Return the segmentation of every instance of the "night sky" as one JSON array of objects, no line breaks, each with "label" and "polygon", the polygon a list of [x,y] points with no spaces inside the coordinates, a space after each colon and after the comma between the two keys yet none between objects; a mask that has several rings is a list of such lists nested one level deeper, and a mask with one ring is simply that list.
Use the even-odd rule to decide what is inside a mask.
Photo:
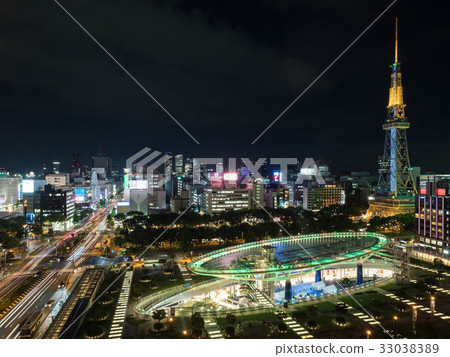
[{"label": "night sky", "polygon": [[72,21],[53,0],[3,0],[0,10],[0,106],[2,142],[0,165],[12,171],[38,170],[45,161],[60,160],[68,166],[73,151],[81,151],[87,164],[103,139],[104,152],[123,168],[125,158],[144,147],[195,157],[310,157],[332,161],[332,170],[376,170],[377,156],[383,153],[384,133],[381,127],[386,117],[390,70],[394,52],[394,18],[399,17],[399,48],[407,115],[412,124],[408,134],[411,164],[426,170],[449,172],[450,122],[448,118],[449,40],[448,3],[444,1],[398,0],[348,52],[253,146],[252,142],[392,1],[272,0],[164,0],[60,0],[61,4],[83,25],[169,110],[201,144],[196,144]]}]

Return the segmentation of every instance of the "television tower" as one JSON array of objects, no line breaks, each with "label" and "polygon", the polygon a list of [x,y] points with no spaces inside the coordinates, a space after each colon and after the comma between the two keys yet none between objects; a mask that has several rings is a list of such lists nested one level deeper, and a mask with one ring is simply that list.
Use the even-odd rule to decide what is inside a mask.
[{"label": "television tower", "polygon": [[416,188],[410,163],[408,151],[406,130],[410,127],[410,123],[406,117],[405,112],[406,105],[403,100],[403,91],[401,69],[398,60],[398,19],[396,19],[395,28],[395,51],[394,62],[391,66],[392,70],[391,75],[391,82],[389,92],[388,114],[385,122],[382,127],[385,132],[385,142],[383,158],[379,163],[379,178],[376,193],[375,201],[371,206],[368,213],[384,216],[410,212],[414,206],[413,196],[416,192]]}]

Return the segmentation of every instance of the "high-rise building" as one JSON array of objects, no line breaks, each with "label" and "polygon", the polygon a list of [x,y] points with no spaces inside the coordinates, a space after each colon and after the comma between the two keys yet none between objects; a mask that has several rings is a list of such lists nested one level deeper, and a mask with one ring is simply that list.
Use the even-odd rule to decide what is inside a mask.
[{"label": "high-rise building", "polygon": [[3,173],[0,177],[0,211],[4,211],[12,209],[14,205],[16,205],[20,196],[20,181],[21,181],[19,177],[9,176]]},{"label": "high-rise building", "polygon": [[93,157],[92,158],[92,170],[94,170],[100,175],[105,175],[105,177],[111,177],[112,173],[112,159],[106,156],[95,156]]},{"label": "high-rise building", "polygon": [[52,173],[57,174],[61,173],[61,163],[59,161],[55,161],[53,162],[52,163]]},{"label": "high-rise building", "polygon": [[56,186],[65,186],[69,185],[69,175],[67,174],[50,174],[46,176],[46,180],[47,184],[53,185]]},{"label": "high-rise building", "polygon": [[181,175],[177,175],[172,181],[172,197],[180,197],[181,195],[182,190],[184,189],[184,185],[183,178]]},{"label": "high-rise building", "polygon": [[379,179],[377,187],[375,199],[371,204],[368,213],[369,217],[374,215],[385,216],[389,216],[397,214],[406,213],[414,211],[414,194],[416,190],[408,152],[407,138],[406,131],[410,125],[405,113],[405,105],[403,99],[403,94],[402,77],[400,67],[398,60],[398,27],[396,18],[395,43],[395,58],[392,66],[391,81],[389,93],[388,114],[385,122],[382,127],[385,132],[385,144],[383,157],[379,163]]},{"label": "high-rise building", "polygon": [[265,194],[265,203],[267,207],[276,209],[281,208],[285,208],[289,207],[289,191],[288,187],[280,183],[272,183],[267,186],[267,191]]},{"label": "high-rise building", "polygon": [[148,177],[148,193],[147,197],[148,205],[148,210],[162,210],[167,208],[166,200],[166,193],[160,185],[163,180],[163,174],[153,174]]},{"label": "high-rise building", "polygon": [[419,192],[416,196],[415,209],[415,240],[421,246],[435,251],[445,256],[449,256],[450,248],[450,180],[437,180],[432,181],[430,180],[424,184],[424,186],[419,188]]},{"label": "high-rise building", "polygon": [[259,178],[255,178],[253,182],[252,187],[252,197],[253,195],[252,203],[253,207],[258,209],[265,206],[264,196],[265,194],[265,187],[263,179]]},{"label": "high-rise building", "polygon": [[80,152],[76,151],[72,153],[72,172],[80,175],[83,173],[84,169],[82,162],[82,158]]},{"label": "high-rise building", "polygon": [[203,195],[201,204],[201,208],[204,213],[211,214],[218,213],[224,211],[244,209],[251,209],[252,204],[251,202],[252,193],[250,189],[241,189],[238,188],[234,189],[205,189]]},{"label": "high-rise building", "polygon": [[183,155],[181,154],[179,154],[175,156],[175,170],[176,174],[181,175],[182,175],[184,170],[183,163]]},{"label": "high-rise building", "polygon": [[303,187],[303,208],[307,210],[319,210],[325,207],[328,207],[332,205],[340,205],[345,203],[345,192],[343,186],[339,184],[327,183],[327,184],[308,187]]},{"label": "high-rise building", "polygon": [[185,159],[184,172],[184,176],[188,178],[191,178],[192,174],[192,170],[193,166],[192,159],[188,158]]},{"label": "high-rise building", "polygon": [[51,185],[45,185],[44,190],[39,191],[40,193],[39,205],[35,206],[35,214],[43,218],[54,215],[60,216],[64,222],[59,222],[64,225],[61,229],[67,229],[71,224],[71,220],[75,211],[75,197],[73,189],[55,189],[55,187]]}]

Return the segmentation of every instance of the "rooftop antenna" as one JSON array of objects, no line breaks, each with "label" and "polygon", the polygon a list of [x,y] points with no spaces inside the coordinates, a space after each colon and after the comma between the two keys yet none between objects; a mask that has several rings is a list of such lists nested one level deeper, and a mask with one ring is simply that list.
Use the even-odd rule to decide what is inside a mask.
[{"label": "rooftop antenna", "polygon": [[398,61],[398,18],[396,18],[395,27],[395,63],[399,62]]}]

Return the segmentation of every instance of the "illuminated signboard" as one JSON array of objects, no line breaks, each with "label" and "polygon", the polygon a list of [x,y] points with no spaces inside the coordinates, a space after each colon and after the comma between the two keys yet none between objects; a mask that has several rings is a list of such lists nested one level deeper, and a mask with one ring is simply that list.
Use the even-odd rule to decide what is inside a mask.
[{"label": "illuminated signboard", "polygon": [[420,188],[420,193],[421,195],[425,195],[427,193],[427,189],[425,188]]},{"label": "illuminated signboard", "polygon": [[131,180],[130,182],[129,180],[129,185],[130,189],[147,189],[148,187],[148,181],[146,180]]},{"label": "illuminated signboard", "polygon": [[236,181],[238,178],[238,174],[235,172],[226,172],[222,174],[224,175],[223,176],[224,180],[232,181]]},{"label": "illuminated signboard", "polygon": [[34,191],[34,180],[23,180],[22,185],[22,189],[23,193],[33,193]]},{"label": "illuminated signboard", "polygon": [[280,172],[278,171],[274,171],[273,174],[273,180],[274,182],[278,182],[280,179]]},{"label": "illuminated signboard", "polygon": [[75,203],[83,203],[85,202],[86,190],[85,188],[74,188],[75,199]]},{"label": "illuminated signboard", "polygon": [[300,170],[300,174],[303,176],[313,176],[317,173],[316,172],[315,168],[301,168]]},{"label": "illuminated signboard", "polygon": [[118,207],[129,206],[130,204],[130,202],[126,201],[119,201],[118,203],[117,201],[117,205]]},{"label": "illuminated signboard", "polygon": [[436,194],[437,192],[437,195],[441,196],[445,196],[446,194],[446,189],[444,189],[440,188],[442,189],[437,189]]}]

